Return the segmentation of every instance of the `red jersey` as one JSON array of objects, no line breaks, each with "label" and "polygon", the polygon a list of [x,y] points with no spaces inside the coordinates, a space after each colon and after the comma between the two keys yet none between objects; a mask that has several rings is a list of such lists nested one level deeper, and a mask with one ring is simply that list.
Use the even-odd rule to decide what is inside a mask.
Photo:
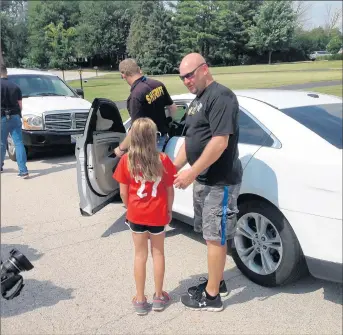
[{"label": "red jersey", "polygon": [[128,168],[128,154],[123,155],[112,177],[120,183],[129,185],[128,192],[127,219],[133,223],[154,226],[163,226],[169,223],[168,210],[168,202],[167,187],[172,187],[177,170],[170,159],[166,154],[160,153],[160,156],[164,169],[163,175],[155,182],[145,181],[141,178],[135,178],[130,175]]}]

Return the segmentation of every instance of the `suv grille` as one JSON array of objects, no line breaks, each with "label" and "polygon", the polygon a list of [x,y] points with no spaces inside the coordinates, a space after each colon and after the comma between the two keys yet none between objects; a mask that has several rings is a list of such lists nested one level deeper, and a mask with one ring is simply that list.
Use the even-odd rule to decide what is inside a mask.
[{"label": "suv grille", "polygon": [[44,117],[45,129],[50,130],[62,131],[79,130],[83,130],[86,124],[89,112],[78,111],[66,112],[60,111],[62,112],[51,113],[45,114]]}]

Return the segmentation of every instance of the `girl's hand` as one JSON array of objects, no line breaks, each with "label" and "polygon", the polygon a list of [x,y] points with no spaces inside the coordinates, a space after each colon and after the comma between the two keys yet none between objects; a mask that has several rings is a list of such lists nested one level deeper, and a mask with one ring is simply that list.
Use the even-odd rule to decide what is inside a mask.
[{"label": "girl's hand", "polygon": [[168,223],[169,225],[172,220],[172,212],[170,211],[168,211],[168,216],[169,218]]}]

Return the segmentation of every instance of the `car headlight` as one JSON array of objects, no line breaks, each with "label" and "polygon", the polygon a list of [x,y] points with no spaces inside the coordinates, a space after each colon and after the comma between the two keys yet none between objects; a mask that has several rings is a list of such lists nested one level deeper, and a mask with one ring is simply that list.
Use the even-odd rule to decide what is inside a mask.
[{"label": "car headlight", "polygon": [[42,130],[43,128],[43,124],[42,119],[40,116],[32,115],[24,115],[23,118],[23,128],[27,130]]}]

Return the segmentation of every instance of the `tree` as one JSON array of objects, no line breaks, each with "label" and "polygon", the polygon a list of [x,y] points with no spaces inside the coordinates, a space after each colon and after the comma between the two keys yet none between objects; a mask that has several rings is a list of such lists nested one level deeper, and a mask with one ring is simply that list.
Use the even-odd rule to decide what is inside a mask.
[{"label": "tree", "polygon": [[242,17],[243,22],[246,27],[247,28],[253,25],[254,23],[254,18],[259,9],[263,2],[262,0],[236,0],[234,1],[225,1],[224,4],[226,4],[228,10]]},{"label": "tree", "polygon": [[147,70],[150,74],[156,74],[177,73],[178,52],[176,43],[177,39],[177,33],[173,23],[173,17],[171,12],[166,10],[162,2],[155,3],[154,9],[149,18],[149,23],[148,28],[151,33],[147,42],[149,51],[143,56],[143,70]]},{"label": "tree", "polygon": [[312,51],[319,50],[326,50],[326,47],[330,40],[330,38],[327,33],[322,26],[311,30],[309,34],[310,34],[310,38],[312,42]]},{"label": "tree", "polygon": [[135,2],[113,1],[82,1],[80,4],[80,22],[77,28],[78,36],[78,43],[79,56],[88,57],[92,57],[97,56],[103,59],[107,59],[111,64],[115,65],[126,56],[126,43],[129,32],[131,21],[136,4]]},{"label": "tree", "polygon": [[290,45],[294,33],[295,25],[295,16],[290,1],[266,1],[261,5],[259,13],[255,16],[254,20],[256,25],[250,28],[250,45],[256,47],[259,53],[268,52],[269,56],[269,64],[271,64],[271,57],[273,52],[279,50],[286,50]]},{"label": "tree", "polygon": [[145,72],[152,74],[156,74],[175,73],[178,56],[176,41],[177,37],[173,22],[173,17],[171,12],[167,11],[162,1],[141,1],[133,18],[127,42],[127,49],[128,53],[131,57],[135,58]]},{"label": "tree", "polygon": [[342,46],[343,45],[342,40],[342,36],[337,35],[333,37],[332,38],[328,44],[326,49],[327,49],[328,52],[332,54],[337,54],[340,49]]},{"label": "tree", "polygon": [[179,0],[175,7],[175,17],[174,21],[179,35],[179,40],[178,40],[180,51],[180,56],[181,58],[185,55],[191,52],[201,52],[200,46],[198,42],[198,34],[203,31],[203,27],[201,24],[201,6],[200,1],[195,1]]},{"label": "tree", "polygon": [[1,4],[0,20],[1,24],[1,52],[4,58],[6,65],[10,67],[17,67],[21,65],[27,49],[28,28],[27,17],[27,11],[28,5],[26,0],[20,0],[18,1],[3,1]]},{"label": "tree", "polygon": [[148,42],[150,35],[150,26],[148,29],[149,15],[153,12],[154,8],[154,1],[140,1],[137,10],[134,15],[132,20],[128,37],[127,42],[127,51],[130,56],[136,59],[137,62],[141,64],[144,62],[144,56],[149,50],[148,46]]},{"label": "tree", "polygon": [[64,29],[77,26],[80,17],[79,2],[77,1],[30,1],[28,9],[29,27],[29,52],[26,61],[27,66],[42,67],[44,68],[49,66],[49,57],[46,52],[49,48],[47,39],[45,37],[45,27],[51,23],[53,23],[56,27],[61,21]]},{"label": "tree", "polygon": [[302,0],[298,1],[293,1],[292,4],[295,15],[296,25],[298,28],[302,28],[310,19],[309,14],[309,12],[314,4],[309,1],[305,1]]},{"label": "tree", "polygon": [[56,25],[52,23],[45,27],[46,39],[50,48],[51,49],[47,52],[49,57],[49,67],[61,69],[63,70],[69,68],[71,64],[75,58],[75,44],[76,30],[73,26],[66,29],[63,26],[63,22],[60,22]]},{"label": "tree", "polygon": [[342,9],[337,9],[339,8],[333,9],[331,4],[327,4],[326,7],[326,15],[324,28],[328,35],[329,35],[334,28],[337,28],[337,26],[340,22],[342,24],[341,20],[342,18]]}]

